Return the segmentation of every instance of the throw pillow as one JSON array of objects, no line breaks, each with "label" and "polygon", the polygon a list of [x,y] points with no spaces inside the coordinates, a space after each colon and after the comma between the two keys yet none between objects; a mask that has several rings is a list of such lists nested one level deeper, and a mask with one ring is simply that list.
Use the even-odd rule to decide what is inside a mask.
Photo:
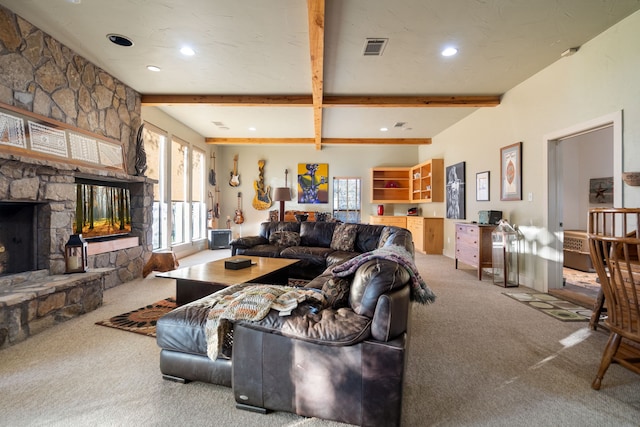
[{"label": "throw pillow", "polygon": [[356,237],[356,224],[341,223],[335,227],[333,234],[332,239],[330,246],[331,249],[343,251],[353,251],[355,243]]},{"label": "throw pillow", "polygon": [[280,247],[284,247],[297,246],[300,244],[300,235],[298,232],[288,231],[278,231],[270,234],[269,239],[269,243]]},{"label": "throw pillow", "polygon": [[348,303],[350,286],[350,281],[345,278],[336,278],[338,277],[329,279],[325,282],[322,288],[322,292],[324,295],[328,306],[336,309],[344,307],[347,307]]}]

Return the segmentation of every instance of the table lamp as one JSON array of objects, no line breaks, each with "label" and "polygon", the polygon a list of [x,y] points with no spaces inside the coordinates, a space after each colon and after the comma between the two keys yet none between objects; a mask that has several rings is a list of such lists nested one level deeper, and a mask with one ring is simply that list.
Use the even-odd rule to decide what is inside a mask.
[{"label": "table lamp", "polygon": [[285,201],[290,201],[291,199],[290,189],[287,187],[278,187],[274,189],[274,194],[273,201],[280,201],[279,216],[279,221],[284,221],[284,209]]}]

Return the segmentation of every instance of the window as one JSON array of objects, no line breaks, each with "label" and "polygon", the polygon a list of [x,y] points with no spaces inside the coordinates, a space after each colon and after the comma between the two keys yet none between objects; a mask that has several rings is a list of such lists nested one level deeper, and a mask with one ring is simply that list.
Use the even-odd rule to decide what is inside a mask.
[{"label": "window", "polygon": [[359,223],[361,216],[361,179],[353,177],[333,177],[333,184],[334,195],[333,206],[333,217],[346,223]]},{"label": "window", "polygon": [[153,250],[168,248],[167,233],[168,212],[166,198],[166,147],[167,137],[165,132],[149,124],[145,123],[143,134],[144,143],[147,160],[147,176],[152,179],[157,180],[158,184],[154,185],[153,216],[153,223],[152,228],[153,232],[152,243]]},{"label": "window", "polygon": [[188,182],[189,173],[187,169],[189,164],[188,160],[189,150],[187,143],[174,138],[171,142],[171,211],[172,215],[171,230],[171,244],[185,243],[188,238],[189,222],[187,194]]},{"label": "window", "polygon": [[204,151],[194,148],[192,152],[191,185],[191,219],[192,231],[191,236],[193,240],[206,237],[206,228],[205,219],[206,207],[204,190],[205,182],[205,155]]},{"label": "window", "polygon": [[173,246],[188,243],[197,240],[206,239],[206,171],[207,166],[205,150],[171,135],[151,124],[145,122],[143,135],[147,160],[147,177],[158,182],[154,187],[153,205],[152,244],[153,250],[167,249]]}]

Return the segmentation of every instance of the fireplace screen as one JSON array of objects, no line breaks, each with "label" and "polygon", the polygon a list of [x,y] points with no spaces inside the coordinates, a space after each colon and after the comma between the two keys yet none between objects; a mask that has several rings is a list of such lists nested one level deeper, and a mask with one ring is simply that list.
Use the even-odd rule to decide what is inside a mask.
[{"label": "fireplace screen", "polygon": [[34,227],[35,215],[35,204],[29,203],[6,203],[2,202],[0,206],[0,275],[18,273],[29,271],[35,269],[35,253],[36,243]]},{"label": "fireplace screen", "polygon": [[80,234],[87,239],[126,234],[131,232],[130,194],[129,189],[122,186],[79,182],[77,186],[77,196],[76,215],[74,229],[74,234]]}]

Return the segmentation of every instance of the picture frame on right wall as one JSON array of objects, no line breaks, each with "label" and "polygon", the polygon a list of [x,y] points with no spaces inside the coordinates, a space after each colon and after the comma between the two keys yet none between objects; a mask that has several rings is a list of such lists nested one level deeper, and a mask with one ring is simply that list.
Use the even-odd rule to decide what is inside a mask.
[{"label": "picture frame on right wall", "polygon": [[500,148],[500,157],[501,161],[500,172],[500,179],[501,201],[522,200],[522,142],[518,142],[507,146]]}]

